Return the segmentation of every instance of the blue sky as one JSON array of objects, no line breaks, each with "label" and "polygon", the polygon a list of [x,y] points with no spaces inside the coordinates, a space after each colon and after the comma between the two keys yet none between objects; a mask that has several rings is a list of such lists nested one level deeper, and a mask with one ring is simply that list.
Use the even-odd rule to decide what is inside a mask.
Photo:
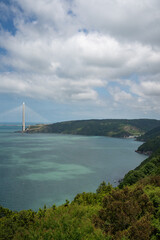
[{"label": "blue sky", "polygon": [[160,0],[126,0],[98,0],[39,0],[35,1],[29,0],[0,0],[0,122],[9,121],[21,121],[21,105],[25,101],[28,111],[28,121],[44,121],[53,122],[77,119],[124,118],[153,118],[160,119],[160,33],[159,29],[160,23]]}]

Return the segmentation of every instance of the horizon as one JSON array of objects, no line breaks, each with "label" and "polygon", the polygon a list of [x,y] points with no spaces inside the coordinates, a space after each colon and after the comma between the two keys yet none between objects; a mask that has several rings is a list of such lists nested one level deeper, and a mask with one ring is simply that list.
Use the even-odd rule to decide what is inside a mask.
[{"label": "horizon", "polygon": [[[35,121],[31,122],[25,122],[27,127],[27,125],[42,124],[52,124],[64,122],[81,121],[99,120],[153,120],[160,121],[160,119],[146,118],[132,118],[134,119],[126,118],[103,118],[105,119],[101,118],[96,118],[98,119],[91,118],[93,119],[84,119],[64,120],[56,122],[35,122],[37,121],[33,122]],[[9,123],[9,125],[13,124],[17,124],[21,126],[22,125],[22,121],[12,122],[7,121],[5,122],[0,122],[0,126],[2,126],[2,124],[8,125]]]},{"label": "horizon", "polygon": [[130,0],[126,1],[120,0],[101,0],[97,2],[90,0],[70,0],[52,1],[40,0],[36,1],[26,0],[1,0],[0,5],[0,103],[0,122],[9,120],[20,121],[21,115],[17,112],[14,116],[10,113],[24,102],[33,111],[28,120],[37,122],[41,121],[56,122],[80,119],[134,119],[145,118],[160,119],[160,40],[160,33],[157,29],[160,24],[160,2],[156,0],[151,2],[147,0]]}]

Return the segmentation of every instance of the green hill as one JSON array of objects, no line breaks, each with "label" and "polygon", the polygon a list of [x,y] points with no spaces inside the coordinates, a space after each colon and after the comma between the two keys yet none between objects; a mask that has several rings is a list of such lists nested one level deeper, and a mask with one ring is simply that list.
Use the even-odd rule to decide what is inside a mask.
[{"label": "green hill", "polygon": [[160,219],[159,215],[160,211],[160,177],[158,176],[146,178],[131,187],[124,187],[123,189],[115,188],[108,184],[102,183],[98,188],[96,193],[86,193],[78,194],[70,204],[66,199],[66,203],[58,207],[54,205],[50,208],[46,208],[40,209],[36,212],[29,210],[23,210],[19,212],[14,212],[4,208],[0,207],[0,240],[7,240],[11,239],[16,240],[65,240],[156,240],[160,239]]},{"label": "green hill", "polygon": [[[114,188],[108,183],[102,182],[95,193],[79,193],[70,204],[67,199],[64,204],[58,207],[54,205],[50,208],[46,208],[40,209],[36,212],[29,210],[23,210],[19,212],[14,212],[6,208],[0,207],[0,239],[5,240],[11,239],[16,240],[103,240],[160,240],[160,136],[155,128],[153,130],[145,134],[147,141],[140,147],[141,151],[152,151],[152,154],[135,169],[126,174],[126,175],[118,187]],[[120,120],[116,122],[115,128],[118,124],[126,124],[130,126],[135,120]],[[145,132],[147,128],[151,128],[159,122],[147,122],[148,126],[141,126],[141,130]],[[56,128],[60,131],[66,129],[66,122],[64,129],[60,128],[64,123],[56,125]],[[143,122],[143,120],[136,120],[137,124],[137,129]],[[74,129],[71,121],[71,126],[70,131]],[[35,127],[44,129],[46,125],[44,126]],[[80,124],[75,122],[76,128]],[[108,125],[111,120],[106,120]],[[95,120],[91,120],[94,126]],[[89,123],[84,122],[84,126]],[[49,128],[47,124],[46,130]]]},{"label": "green hill", "polygon": [[143,135],[137,138],[137,140],[144,141],[146,141],[150,139],[151,140],[153,138],[160,136],[160,126],[159,126],[157,127],[156,127],[147,132]]},{"label": "green hill", "polygon": [[160,135],[158,136],[157,136],[153,138],[149,139],[143,144],[138,148],[137,152],[149,155],[153,153],[151,152],[155,152],[160,146]]},{"label": "green hill", "polygon": [[26,130],[27,133],[52,133],[73,134],[83,135],[98,136],[103,136],[120,137],[139,136],[152,129],[158,126],[160,126],[160,120],[144,119],[136,119],[132,120],[122,119],[106,119],[102,120],[85,120],[69,121],[51,124],[40,125],[36,125],[28,127]]},{"label": "green hill", "polygon": [[160,127],[156,127],[139,138],[137,139],[142,139],[147,141],[141,145],[137,150],[138,153],[147,154],[151,156],[145,160],[134,170],[129,171],[125,176],[123,180],[120,185],[120,187],[126,186],[127,185],[131,185],[135,183],[146,176],[153,175],[159,175],[160,173]]}]

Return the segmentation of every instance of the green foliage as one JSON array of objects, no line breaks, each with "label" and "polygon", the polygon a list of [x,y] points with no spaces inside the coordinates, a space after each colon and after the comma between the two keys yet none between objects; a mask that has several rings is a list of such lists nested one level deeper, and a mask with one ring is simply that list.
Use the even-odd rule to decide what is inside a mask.
[{"label": "green foliage", "polygon": [[70,206],[69,205],[69,200],[66,199],[66,201],[64,205],[66,207]]},{"label": "green foliage", "polygon": [[5,240],[11,239],[18,240],[26,239],[27,240],[51,240],[59,240],[63,239],[78,240],[125,240],[148,240],[146,239],[158,240],[160,235],[160,176],[149,176],[142,179],[131,187],[126,187],[122,189],[114,188],[109,184],[102,182],[95,193],[86,193],[78,194],[70,204],[68,200],[61,206],[57,207],[54,204],[51,208],[47,209],[45,205],[43,209],[39,209],[37,213],[31,210],[27,210],[18,212],[13,212],[7,209],[1,207],[0,230],[0,239]]},{"label": "green foliage", "polygon": [[127,187],[122,190],[113,190],[111,194],[105,196],[103,203],[103,208],[99,212],[98,216],[96,216],[94,220],[96,225],[104,230],[107,235],[113,236],[113,239],[121,239],[122,237],[126,237],[130,239],[139,239],[143,240],[149,239],[152,232],[152,228],[150,218],[153,211],[153,206],[151,201],[150,201],[148,196],[144,193],[143,189],[139,186],[132,190]]},{"label": "green foliage", "polygon": [[[134,170],[127,173],[118,188],[113,188],[111,184],[102,182],[95,193],[84,193],[78,194],[71,203],[67,200],[63,205],[58,207],[55,205],[48,209],[45,204],[42,210],[41,208],[36,212],[29,210],[25,210],[18,212],[14,212],[0,206],[0,239],[3,240],[54,240],[131,240],[156,240],[160,239],[160,136],[158,132],[160,127],[156,129],[154,129],[144,136],[149,140],[138,149],[140,152],[153,151],[152,155],[144,161]],[[143,119],[139,120],[98,120],[76,121],[66,122],[49,125],[37,125],[30,128],[31,132],[50,132],[76,134],[89,135],[100,135],[107,136],[122,137],[141,133],[160,125],[160,121],[152,120]]]},{"label": "green foliage", "polygon": [[160,136],[158,136],[152,139],[148,140],[147,141],[147,142],[143,144],[138,148],[137,152],[144,153],[154,152],[157,151],[160,146]]},{"label": "green foliage", "polygon": [[37,214],[38,218],[41,218],[45,216],[45,214],[46,210],[44,208],[44,210],[40,208],[39,209],[39,210]]},{"label": "green foliage", "polygon": [[45,125],[39,125],[31,126],[28,128],[26,132],[32,133],[36,132],[47,133],[54,133],[73,134],[86,135],[97,136],[101,136],[122,137],[127,137],[131,135],[137,136],[143,134],[143,133],[152,129],[155,127],[160,126],[160,121],[158,120],[144,119],[136,119],[132,120],[122,119],[106,119],[102,120],[89,120],[69,121],[63,122]]},{"label": "green foliage", "polygon": [[151,235],[153,231],[153,228],[152,228],[150,215],[146,215],[142,217],[139,220],[134,223],[133,224],[128,231],[129,235],[129,239],[133,240],[137,239],[135,240],[149,240],[151,239]]},{"label": "green foliage", "polygon": [[139,139],[143,139],[148,141],[147,142],[143,144],[138,148],[137,152],[149,154],[153,153],[152,154],[152,155],[141,163],[135,170],[133,170],[126,174],[123,180],[120,185],[120,189],[121,188],[126,185],[131,185],[135,183],[146,176],[151,175],[159,175],[160,173],[160,126],[156,128],[155,128],[148,132]]},{"label": "green foliage", "polygon": [[141,163],[139,167],[138,167],[134,170],[129,171],[125,176],[121,183],[119,185],[120,188],[124,188],[123,187],[128,185],[129,186],[136,183],[136,182],[145,177],[151,175],[158,175],[156,174],[160,173],[160,154],[158,153],[153,153],[152,156],[147,159]]},{"label": "green foliage", "polygon": [[159,126],[157,127],[156,127],[152,129],[149,131],[148,131],[143,135],[139,137],[138,136],[138,140],[145,141],[152,140],[150,139],[156,138],[160,136],[160,126]]},{"label": "green foliage", "polygon": [[97,187],[96,193],[87,193],[83,192],[82,194],[77,194],[73,201],[73,203],[76,203],[80,205],[80,204],[85,205],[101,205],[102,203],[102,201],[105,195],[110,193],[113,189],[112,185],[109,183],[107,184],[103,181],[98,188]]},{"label": "green foliage", "polygon": [[152,234],[151,240],[159,240],[160,238],[160,219],[158,218],[154,218],[152,221],[152,225],[154,228],[154,234]]},{"label": "green foliage", "polygon": [[128,185],[129,186],[135,183],[142,178],[146,176],[142,173],[143,172],[137,171],[132,170],[128,172],[125,176],[123,180],[119,185],[119,188],[123,188],[123,187]]},{"label": "green foliage", "polygon": [[0,239],[4,240],[13,239],[17,240],[22,239],[33,240],[31,239],[38,240],[48,240],[52,239],[57,240],[63,240],[67,239],[74,240],[80,240],[84,239],[93,240],[97,240],[106,239],[101,229],[96,229],[92,222],[93,215],[97,213],[98,209],[96,207],[88,206],[82,206],[75,204],[68,204],[67,208],[63,205],[53,210],[52,208],[46,210],[45,215],[41,215],[39,219],[39,210],[37,214],[36,214],[29,210],[27,211],[22,211],[18,213],[13,214],[13,216],[9,218],[5,217],[1,218],[0,231]]},{"label": "green foliage", "polygon": [[83,192],[82,194],[77,194],[73,201],[73,203],[76,203],[80,205],[94,205],[98,203],[98,198],[96,193],[87,193]]},{"label": "green foliage", "polygon": [[56,206],[57,205],[53,204],[52,209],[53,211],[56,210]]},{"label": "green foliage", "polygon": [[13,212],[10,210],[6,208],[3,208],[1,205],[0,207],[0,218],[5,217],[10,217],[11,216]]},{"label": "green foliage", "polygon": [[152,240],[156,239],[156,240],[160,239],[160,176],[156,176],[152,177],[149,177],[141,181],[141,183],[143,186],[145,192],[149,197],[154,207],[154,210],[152,218],[152,226],[154,230],[151,238]]},{"label": "green foliage", "polygon": [[108,185],[103,181],[97,189],[96,192],[98,194],[106,194],[111,192],[113,188],[111,184],[109,182]]},{"label": "green foliage", "polygon": [[[8,214],[0,219],[0,239],[8,240],[9,239],[14,239],[15,234],[16,236],[17,231],[20,232],[24,229],[25,231],[29,229],[31,225],[32,226],[33,226],[35,221],[35,212],[34,212],[31,210],[23,210],[18,213],[19,212],[11,212],[13,213],[8,215]],[[22,237],[21,239],[23,239]],[[2,209],[3,211],[3,208]]]}]

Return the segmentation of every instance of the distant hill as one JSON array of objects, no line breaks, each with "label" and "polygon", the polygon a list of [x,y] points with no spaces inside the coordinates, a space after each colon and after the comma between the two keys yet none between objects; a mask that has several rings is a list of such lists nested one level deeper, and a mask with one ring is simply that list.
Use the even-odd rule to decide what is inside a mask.
[{"label": "distant hill", "polygon": [[151,140],[153,138],[160,136],[160,126],[156,127],[147,132],[143,135],[137,138],[137,140],[146,141],[150,139]]},{"label": "distant hill", "polygon": [[156,127],[160,127],[160,120],[148,119],[135,119],[131,120],[123,119],[109,119],[97,120],[94,119],[90,120],[85,120],[69,121],[56,123],[52,124],[38,125],[31,126],[25,130],[28,133],[51,133],[72,134],[78,135],[97,136],[123,137],[121,138],[132,136],[140,136],[150,130]]}]

